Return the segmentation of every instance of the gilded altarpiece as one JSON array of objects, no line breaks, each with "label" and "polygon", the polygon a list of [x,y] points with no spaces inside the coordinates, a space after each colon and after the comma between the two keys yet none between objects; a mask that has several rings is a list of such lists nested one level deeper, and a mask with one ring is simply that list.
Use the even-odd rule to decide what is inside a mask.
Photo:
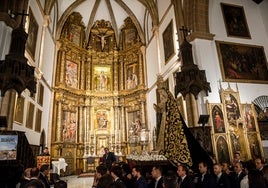
[{"label": "gilded altarpiece", "polygon": [[59,47],[57,55],[57,63],[55,87],[55,95],[53,112],[52,131],[52,144],[51,149],[52,160],[56,160],[62,156],[68,164],[66,174],[72,174],[81,170],[85,172],[94,172],[95,168],[103,154],[104,147],[109,147],[119,158],[124,156],[130,152],[130,146],[128,142],[129,132],[134,128],[138,135],[141,128],[147,128],[145,123],[147,118],[146,111],[146,88],[144,82],[144,56],[143,45],[140,41],[137,30],[130,18],[126,19],[119,36],[116,36],[114,29],[109,21],[101,20],[95,21],[90,30],[88,38],[84,36],[85,30],[81,15],[75,12],[71,14],[64,25],[59,42]]},{"label": "gilded altarpiece", "polygon": [[260,134],[256,117],[253,104],[241,104],[240,99],[239,92],[232,89],[228,86],[225,90],[221,88],[219,91],[222,103],[208,103],[208,109],[210,116],[210,124],[212,127],[212,141],[214,148],[214,152],[219,163],[226,162],[230,163],[233,159],[234,153],[239,152],[243,161],[247,160],[252,159],[257,156],[260,157],[264,157],[263,150],[262,150]]}]

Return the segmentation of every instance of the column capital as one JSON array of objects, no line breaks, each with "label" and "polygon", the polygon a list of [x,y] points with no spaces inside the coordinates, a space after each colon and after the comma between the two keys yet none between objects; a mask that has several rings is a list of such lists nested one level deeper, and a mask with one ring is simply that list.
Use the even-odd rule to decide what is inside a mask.
[{"label": "column capital", "polygon": [[49,24],[51,20],[50,15],[44,15],[43,20],[43,27],[48,27]]}]

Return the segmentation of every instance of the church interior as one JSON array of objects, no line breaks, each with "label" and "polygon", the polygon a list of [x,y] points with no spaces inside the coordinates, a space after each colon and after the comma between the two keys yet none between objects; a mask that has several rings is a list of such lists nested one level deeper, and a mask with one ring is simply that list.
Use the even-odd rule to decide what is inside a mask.
[{"label": "church interior", "polygon": [[[2,0],[0,6],[0,164],[0,168],[21,166],[26,167],[49,161],[49,163],[64,159],[65,168],[59,174],[65,176],[86,173],[93,173],[107,147],[113,152],[119,161],[130,161],[137,164],[155,162],[177,164],[182,163],[194,168],[202,157],[212,157],[220,163],[232,161],[235,153],[239,152],[243,161],[259,157],[268,160],[268,21],[268,1],[260,0],[100,0]],[[49,157],[39,157],[45,147],[49,149]]]}]

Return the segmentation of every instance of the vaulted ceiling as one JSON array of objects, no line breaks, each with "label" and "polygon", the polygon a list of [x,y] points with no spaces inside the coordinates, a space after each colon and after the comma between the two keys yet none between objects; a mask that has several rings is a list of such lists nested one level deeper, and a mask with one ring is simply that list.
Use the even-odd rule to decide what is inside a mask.
[{"label": "vaulted ceiling", "polygon": [[145,24],[149,24],[153,26],[157,26],[159,21],[156,3],[152,0],[52,0],[50,1],[46,1],[45,8],[45,13],[49,15],[53,6],[57,3],[59,16],[57,36],[58,37],[60,33],[64,23],[68,17],[72,12],[79,12],[83,18],[82,20],[85,25],[86,29],[86,36],[88,36],[91,28],[95,21],[103,19],[110,22],[115,30],[115,34],[118,36],[120,29],[124,22],[127,17],[130,17],[135,25],[138,31],[142,41],[145,43],[145,35],[144,37]]}]

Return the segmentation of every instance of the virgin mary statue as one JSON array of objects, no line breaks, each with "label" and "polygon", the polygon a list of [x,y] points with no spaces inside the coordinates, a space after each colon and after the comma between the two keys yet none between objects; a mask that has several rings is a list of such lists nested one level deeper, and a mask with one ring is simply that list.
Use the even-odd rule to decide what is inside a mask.
[{"label": "virgin mary statue", "polygon": [[158,75],[157,87],[158,85],[157,91],[159,95],[160,103],[154,105],[156,110],[157,110],[158,122],[157,130],[158,134],[157,139],[156,149],[159,150],[159,154],[165,155],[164,156],[175,165],[178,165],[179,163],[184,164],[188,166],[192,166],[192,161],[189,149],[187,140],[184,132],[182,119],[181,118],[178,105],[176,101],[170,91],[165,87],[165,83],[162,77]]}]

